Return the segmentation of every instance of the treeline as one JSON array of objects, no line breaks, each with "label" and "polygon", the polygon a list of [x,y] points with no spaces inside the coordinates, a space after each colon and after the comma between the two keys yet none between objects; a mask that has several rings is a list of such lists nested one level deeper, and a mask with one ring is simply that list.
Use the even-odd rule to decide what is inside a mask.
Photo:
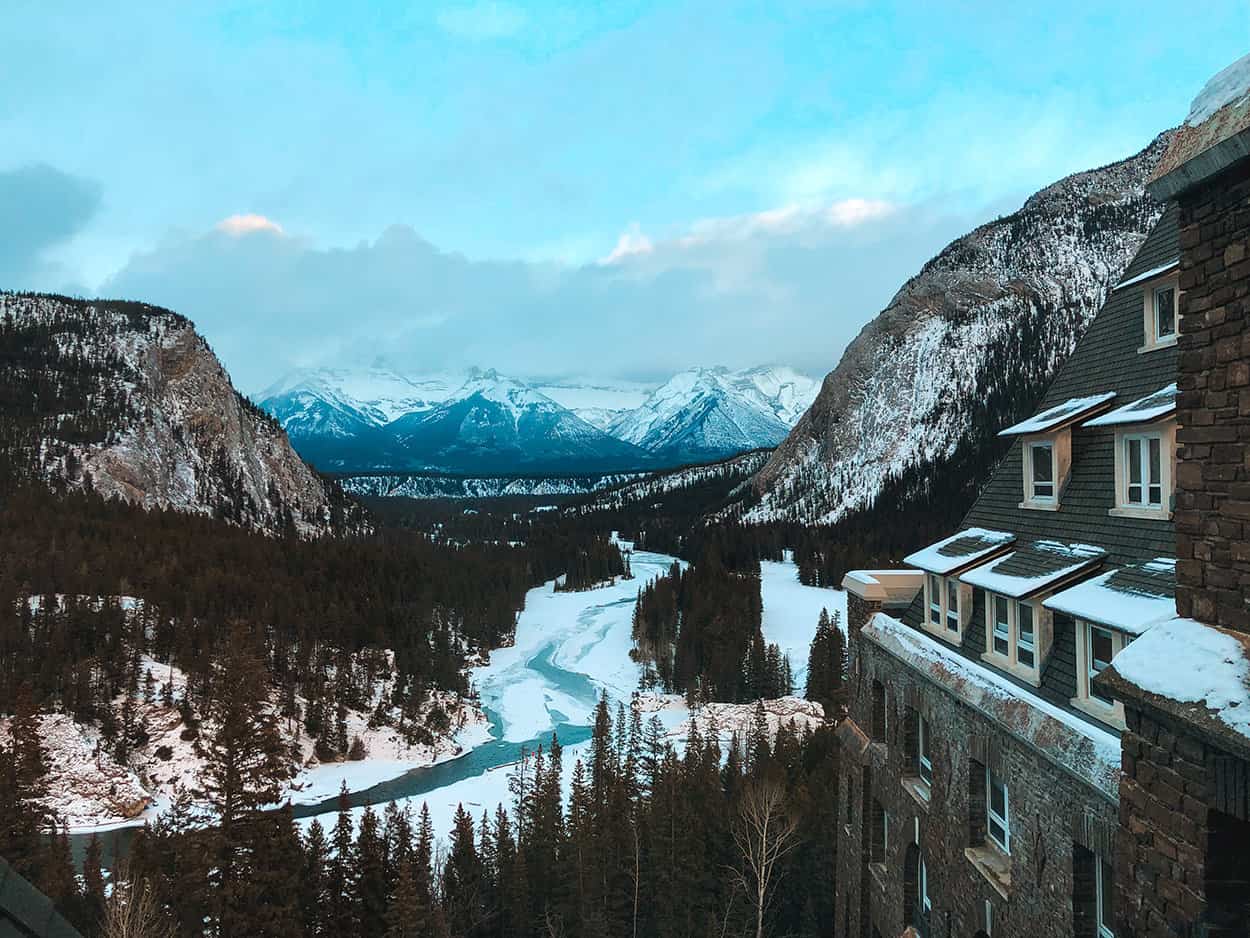
[{"label": "treeline", "polygon": [[644,686],[657,686],[670,693],[684,693],[693,700],[739,702],[785,696],[794,690],[790,664],[776,644],[766,644],[761,631],[762,605],[758,561],[743,564],[745,570],[728,567],[717,549],[704,550],[697,562],[684,569],[675,562],[666,574],[641,587],[633,617],[634,658],[644,663]]},{"label": "treeline", "polygon": [[[693,727],[683,753],[675,751],[656,718],[644,725],[637,711],[611,713],[601,700],[586,761],[573,765],[571,795],[564,800],[561,781],[567,756],[557,740],[524,759],[510,778],[512,804],[474,816],[460,807],[445,851],[435,842],[427,810],[414,817],[391,803],[381,815],[367,807],[355,824],[344,805],[329,831],[317,820],[300,833],[288,812],[242,811],[229,829],[194,830],[176,808],[170,818],[137,837],[126,876],[114,887],[121,898],[147,899],[149,924],[187,934],[296,938],[361,935],[395,938],[632,938],[755,934],[758,920],[767,933],[809,938],[833,933],[835,827],[838,813],[836,748],[831,729],[800,733],[785,725],[770,739],[762,707],[749,734],[723,751],[715,728]],[[86,864],[85,889],[65,898],[90,936],[109,902],[99,889],[98,850],[91,850]],[[775,866],[753,863],[763,852],[776,857]]]},{"label": "treeline", "polygon": [[555,589],[559,591],[580,591],[590,589],[619,577],[632,578],[629,559],[622,552],[618,544],[605,535],[595,534],[574,544],[565,561],[563,578],[557,581]]}]

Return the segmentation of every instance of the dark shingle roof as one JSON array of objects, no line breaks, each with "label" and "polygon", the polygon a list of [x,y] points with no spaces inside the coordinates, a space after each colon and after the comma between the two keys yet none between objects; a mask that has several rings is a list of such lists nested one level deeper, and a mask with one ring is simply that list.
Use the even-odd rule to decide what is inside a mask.
[{"label": "dark shingle roof", "polygon": [[[1108,513],[1115,505],[1114,478],[1114,428],[1075,427],[1072,432],[1072,467],[1057,511],[1022,510],[1023,480],[1021,442],[1014,443],[962,524],[1016,533],[1020,540],[1049,539],[1098,545],[1107,549],[1110,563],[1121,565],[1175,554],[1174,531],[1171,521],[1112,517]],[[1133,286],[1113,291],[1045,395],[1042,410],[1072,399],[1114,391],[1118,401],[1131,402],[1155,394],[1176,380],[1178,351],[1174,346],[1138,353],[1144,344],[1143,287]],[[1173,206],[1162,216],[1125,273],[1125,279],[1160,266],[1178,255],[1177,213]]]},{"label": "dark shingle roof", "polygon": [[81,938],[80,934],[55,910],[51,901],[16,872],[4,859],[0,857],[0,936],[16,935],[25,938]]}]

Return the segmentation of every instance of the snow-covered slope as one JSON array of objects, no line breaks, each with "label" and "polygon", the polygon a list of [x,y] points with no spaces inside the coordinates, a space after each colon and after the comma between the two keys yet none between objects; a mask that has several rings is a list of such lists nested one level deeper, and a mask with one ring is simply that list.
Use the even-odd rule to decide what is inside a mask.
[{"label": "snow-covered slope", "polygon": [[830,523],[871,502],[888,480],[919,466],[930,476],[949,462],[960,448],[980,445],[1012,416],[984,412],[994,401],[1035,402],[1067,356],[1163,210],[1144,193],[1144,182],[1168,145],[1170,131],[1127,160],[1065,178],[1030,197],[1019,211],[980,227],[950,244],[900,289],[887,308],[862,330],[824,381],[817,399],[755,479],[756,502],[743,513],[748,521],[788,520]]},{"label": "snow-covered slope", "polygon": [[635,447],[610,436],[526,384],[490,370],[470,379],[449,398],[428,411],[407,414],[385,427],[391,443],[391,460],[393,468],[441,468],[463,471],[516,472],[550,470],[561,471],[635,468],[649,464],[649,455]]},{"label": "snow-covered slope", "polygon": [[292,372],[256,396],[262,407],[275,416],[293,439],[312,436],[351,436],[366,428],[380,427],[408,413],[427,410],[448,398],[465,381],[461,375],[437,374],[417,378],[406,376],[388,368],[377,366],[366,368],[320,368]]},{"label": "snow-covered slope", "polygon": [[295,453],[279,424],[236,392],[226,371],[191,323],[176,313],[138,303],[82,300],[58,296],[0,293],[0,340],[6,352],[0,365],[0,399],[9,410],[1,458],[8,479],[32,476],[74,487],[90,486],[103,495],[143,505],[212,515],[262,531],[277,532],[291,522],[305,535],[327,531],[344,499],[337,486],[326,482]]},{"label": "snow-covered slope", "polygon": [[680,373],[653,392],[641,406],[615,420],[608,429],[616,436],[635,444],[671,463],[721,457],[752,448],[774,446],[785,438],[793,424],[816,396],[816,383],[790,369],[760,368],[735,373],[723,368],[693,369]]}]

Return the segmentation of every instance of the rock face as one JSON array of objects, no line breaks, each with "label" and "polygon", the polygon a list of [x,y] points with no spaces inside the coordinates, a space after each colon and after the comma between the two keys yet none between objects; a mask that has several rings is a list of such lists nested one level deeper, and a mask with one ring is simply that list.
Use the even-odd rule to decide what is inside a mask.
[{"label": "rock face", "polygon": [[268,533],[293,529],[303,535],[320,534],[342,522],[348,504],[337,487],[325,481],[295,453],[278,424],[236,392],[225,370],[189,320],[169,311],[141,304],[83,300],[43,295],[0,294],[0,386],[12,435],[1,444],[0,462],[8,485],[32,477],[71,487],[84,487],[140,505],[208,514]]},{"label": "rock face", "polygon": [[1036,403],[1163,210],[1144,193],[1144,184],[1169,143],[1170,131],[1127,160],[1065,178],[1030,197],[1019,211],[980,227],[950,244],[899,290],[886,309],[865,327],[824,381],[817,398],[754,481],[756,502],[744,511],[745,520],[831,523],[872,502],[887,482],[911,470],[931,477],[963,447],[983,447],[992,462],[994,433]]}]

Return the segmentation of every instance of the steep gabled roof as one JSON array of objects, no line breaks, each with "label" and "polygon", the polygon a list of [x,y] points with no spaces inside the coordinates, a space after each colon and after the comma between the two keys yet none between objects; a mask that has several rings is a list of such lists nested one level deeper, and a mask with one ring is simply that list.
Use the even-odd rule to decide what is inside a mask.
[{"label": "steep gabled roof", "polygon": [[[1021,542],[1043,540],[1092,544],[1107,549],[1109,563],[1120,566],[1175,554],[1173,526],[1170,521],[1112,517],[1108,513],[1114,506],[1114,426],[1076,426],[1073,435],[1071,475],[1056,511],[1021,509],[1023,475],[1021,442],[1014,442],[962,525],[1015,533]],[[1070,401],[1111,393],[1132,407],[1161,392],[1177,379],[1177,353],[1175,346],[1138,353],[1144,342],[1143,284],[1113,290],[1046,394],[1038,409],[1040,413]],[[1122,276],[1121,283],[1166,265],[1179,255],[1177,213],[1173,206],[1166,211]]]}]

